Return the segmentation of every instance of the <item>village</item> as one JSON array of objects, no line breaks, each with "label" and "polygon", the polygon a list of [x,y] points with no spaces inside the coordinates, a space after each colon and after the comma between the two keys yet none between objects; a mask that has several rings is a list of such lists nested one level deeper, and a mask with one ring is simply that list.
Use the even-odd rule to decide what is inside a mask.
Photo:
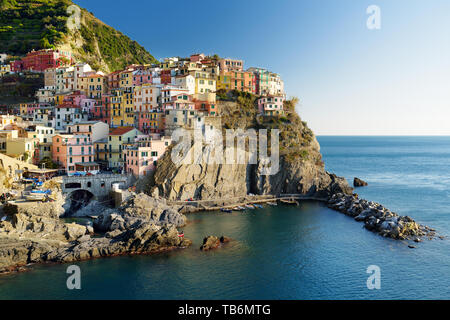
[{"label": "village", "polygon": [[[24,58],[5,63],[7,55],[0,55],[0,76],[12,73],[31,72],[44,74],[45,86],[36,92],[36,102],[24,103],[8,108],[8,113],[0,115],[0,154],[45,170],[52,169],[55,174],[72,176],[83,175],[93,175],[103,172],[128,174],[139,178],[154,170],[156,163],[171,143],[171,134],[178,128],[206,130],[220,124],[219,93],[234,91],[249,93],[258,97],[257,107],[262,115],[283,115],[283,103],[285,99],[284,84],[279,75],[262,68],[249,68],[244,71],[244,61],[200,54],[194,54],[187,58],[172,57],[163,59],[160,63],[149,65],[131,65],[123,70],[117,70],[108,74],[94,70],[89,64],[75,61],[71,53],[50,49],[29,52]],[[2,166],[8,175],[15,175],[24,171]]]}]

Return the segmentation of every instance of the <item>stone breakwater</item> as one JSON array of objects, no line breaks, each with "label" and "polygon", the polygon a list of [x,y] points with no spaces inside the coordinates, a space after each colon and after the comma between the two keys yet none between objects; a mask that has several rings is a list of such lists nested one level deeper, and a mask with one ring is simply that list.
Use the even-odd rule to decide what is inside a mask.
[{"label": "stone breakwater", "polygon": [[[178,228],[186,223],[186,217],[167,205],[164,200],[156,200],[144,194],[135,194],[118,209],[111,209],[105,208],[94,221],[92,226],[87,226],[74,223],[65,223],[60,217],[63,212],[60,202],[47,203],[15,204],[7,205],[2,209],[7,218],[0,222],[0,272],[5,272],[19,270],[24,266],[31,263],[58,262],[71,262],[101,257],[131,254],[147,254],[191,246],[191,241],[179,236]],[[92,212],[93,216],[98,212]]]},{"label": "stone breakwater", "polygon": [[382,236],[398,240],[413,240],[418,243],[424,238],[432,239],[436,237],[436,231],[429,227],[421,225],[416,222],[411,218],[407,216],[401,216],[396,213],[391,211],[378,203],[361,199],[356,194],[348,195],[341,193],[332,195],[327,203],[329,207],[354,218],[356,221],[363,222],[366,229],[379,234]]}]

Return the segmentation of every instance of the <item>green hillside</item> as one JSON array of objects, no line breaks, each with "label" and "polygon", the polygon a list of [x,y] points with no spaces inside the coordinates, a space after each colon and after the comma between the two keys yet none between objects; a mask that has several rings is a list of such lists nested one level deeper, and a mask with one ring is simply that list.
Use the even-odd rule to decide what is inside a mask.
[{"label": "green hillside", "polygon": [[67,27],[68,14],[66,9],[74,3],[69,0],[0,0],[0,53],[7,53],[13,55],[24,55],[32,49],[57,48],[72,51],[78,60],[90,63],[93,67],[107,72],[122,68],[132,63],[151,63],[156,62],[153,56],[137,43],[113,28],[105,24],[96,18],[89,12],[84,9],[81,10],[81,27],[77,30],[69,31]]}]

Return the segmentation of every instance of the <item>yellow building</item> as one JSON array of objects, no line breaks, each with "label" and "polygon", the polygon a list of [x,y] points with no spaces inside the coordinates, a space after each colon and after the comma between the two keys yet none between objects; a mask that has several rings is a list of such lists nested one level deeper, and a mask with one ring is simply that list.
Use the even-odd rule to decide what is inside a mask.
[{"label": "yellow building", "polygon": [[121,170],[124,166],[123,150],[127,145],[131,145],[134,143],[137,136],[142,134],[141,132],[133,127],[118,127],[110,131],[108,138],[107,146],[108,158],[108,164],[109,168],[113,168]]},{"label": "yellow building", "polygon": [[35,156],[36,149],[39,143],[39,139],[27,138],[17,138],[11,139],[6,141],[6,155],[16,159],[22,161],[29,163],[33,163]]},{"label": "yellow building", "polygon": [[195,94],[214,93],[216,92],[216,84],[217,78],[215,74],[207,72],[196,72],[195,75]]},{"label": "yellow building", "polygon": [[95,156],[96,162],[102,163],[106,165],[107,167],[108,161],[108,154],[109,156],[108,147],[108,139],[100,139],[102,140],[95,141],[94,144]]},{"label": "yellow building", "polygon": [[78,78],[78,87],[88,98],[95,99],[101,99],[106,92],[106,78],[103,74],[99,73],[94,73],[96,74],[91,74],[84,76]]},{"label": "yellow building", "polygon": [[63,104],[63,101],[66,95],[67,94],[56,94],[55,97],[55,103],[56,105],[60,105]]},{"label": "yellow building", "polygon": [[0,65],[0,76],[4,76],[6,74],[10,73],[11,69],[10,70],[10,65],[8,64],[6,65]]}]

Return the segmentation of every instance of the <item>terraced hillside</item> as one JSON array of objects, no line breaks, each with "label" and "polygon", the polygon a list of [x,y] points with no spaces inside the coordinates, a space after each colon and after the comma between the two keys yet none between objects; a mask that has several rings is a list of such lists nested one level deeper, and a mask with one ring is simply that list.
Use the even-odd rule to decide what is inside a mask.
[{"label": "terraced hillside", "polygon": [[68,7],[74,4],[71,0],[0,0],[0,52],[16,56],[23,56],[32,49],[54,48],[72,51],[77,59],[91,64],[93,67],[107,72],[122,68],[132,63],[151,63],[156,61],[153,56],[137,43],[113,28],[105,24],[86,10],[81,8],[80,27],[72,30],[68,30],[67,23],[70,15],[67,11]]}]

